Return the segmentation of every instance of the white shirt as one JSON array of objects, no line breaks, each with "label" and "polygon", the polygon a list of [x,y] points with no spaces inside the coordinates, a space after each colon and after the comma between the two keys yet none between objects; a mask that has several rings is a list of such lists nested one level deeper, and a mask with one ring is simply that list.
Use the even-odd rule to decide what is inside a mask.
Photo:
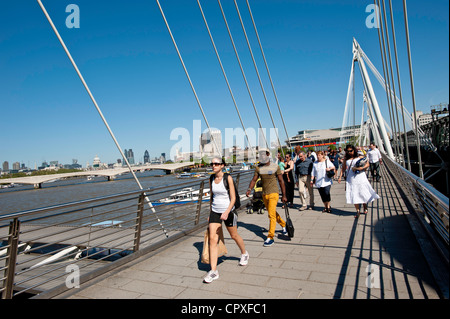
[{"label": "white shirt", "polygon": [[374,163],[379,162],[379,161],[382,157],[380,151],[376,148],[372,149],[370,149],[367,153],[369,159],[369,163]]},{"label": "white shirt", "polygon": [[212,211],[220,214],[224,213],[227,209],[230,203],[230,200],[227,189],[225,187],[223,181],[223,177],[217,185],[213,179],[212,186],[213,197],[212,200]]},{"label": "white shirt", "polygon": [[334,167],[334,166],[329,159],[326,160],[322,162],[315,162],[313,168],[311,176],[311,180],[315,177],[316,181],[315,182],[315,186],[319,188],[324,187],[331,185],[332,185],[332,179],[327,177],[326,174],[326,168]]}]

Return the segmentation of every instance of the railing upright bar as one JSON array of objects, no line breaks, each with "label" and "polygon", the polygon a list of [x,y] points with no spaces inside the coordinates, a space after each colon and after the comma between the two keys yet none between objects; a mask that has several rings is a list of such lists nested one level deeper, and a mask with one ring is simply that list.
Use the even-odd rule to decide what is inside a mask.
[{"label": "railing upright bar", "polygon": [[143,213],[145,197],[145,193],[142,193],[139,197],[138,208],[137,217],[137,221],[135,231],[135,235],[133,249],[134,252],[138,251],[139,249],[140,240],[142,227]]},{"label": "railing upright bar", "polygon": [[19,240],[20,222],[16,217],[10,224],[9,231],[8,246],[6,264],[5,274],[6,280],[4,286],[5,290],[2,294],[2,299],[12,299],[15,273],[15,267],[17,258],[18,244]]},{"label": "railing upright bar", "polygon": [[203,197],[204,185],[205,181],[203,180],[200,185],[199,193],[198,197],[198,201],[197,206],[195,220],[195,225],[198,225],[200,216],[201,209]]}]

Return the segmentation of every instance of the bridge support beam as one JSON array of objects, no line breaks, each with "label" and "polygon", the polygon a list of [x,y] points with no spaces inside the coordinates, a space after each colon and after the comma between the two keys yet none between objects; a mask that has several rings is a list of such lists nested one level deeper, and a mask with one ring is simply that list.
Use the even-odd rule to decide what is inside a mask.
[{"label": "bridge support beam", "polygon": [[[354,61],[356,58],[359,63],[362,75],[367,88],[367,93],[372,105],[376,121],[378,122],[378,126],[380,130],[382,140],[384,144],[385,151],[390,158],[394,160],[394,155],[392,149],[391,143],[384,124],[384,120],[381,114],[377,99],[376,98],[365,64],[361,56],[359,45],[355,38],[353,41],[353,47]],[[373,126],[376,128],[376,125]]]}]

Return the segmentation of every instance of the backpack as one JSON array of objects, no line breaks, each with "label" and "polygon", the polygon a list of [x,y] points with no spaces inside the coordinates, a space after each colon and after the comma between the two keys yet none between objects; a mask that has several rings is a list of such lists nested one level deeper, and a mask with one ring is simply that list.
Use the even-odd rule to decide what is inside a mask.
[{"label": "backpack", "polygon": [[[241,206],[240,200],[240,196],[239,196],[237,187],[235,182],[233,178],[232,178],[235,190],[235,195],[236,199],[235,201],[234,208],[237,209]],[[230,188],[229,190],[228,179],[228,173],[224,173],[223,179],[225,188],[227,189],[229,195]],[[210,180],[211,186],[215,177],[215,173],[210,176]]]}]

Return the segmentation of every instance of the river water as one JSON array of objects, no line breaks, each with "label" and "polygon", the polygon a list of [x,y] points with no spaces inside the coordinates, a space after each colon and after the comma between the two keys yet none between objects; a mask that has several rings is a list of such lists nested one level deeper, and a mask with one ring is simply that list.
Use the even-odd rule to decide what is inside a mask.
[{"label": "river water", "polygon": [[[112,181],[107,181],[105,177],[95,177],[89,181],[84,177],[63,180],[47,183],[43,183],[41,189],[34,189],[32,185],[27,185],[17,186],[12,188],[0,189],[0,216],[13,213],[60,204],[109,195],[123,193],[140,189],[130,173],[118,177]],[[140,173],[135,173],[144,189],[172,185],[180,183],[175,174],[165,175],[164,171],[153,170]],[[198,179],[189,179],[193,181]]]}]

